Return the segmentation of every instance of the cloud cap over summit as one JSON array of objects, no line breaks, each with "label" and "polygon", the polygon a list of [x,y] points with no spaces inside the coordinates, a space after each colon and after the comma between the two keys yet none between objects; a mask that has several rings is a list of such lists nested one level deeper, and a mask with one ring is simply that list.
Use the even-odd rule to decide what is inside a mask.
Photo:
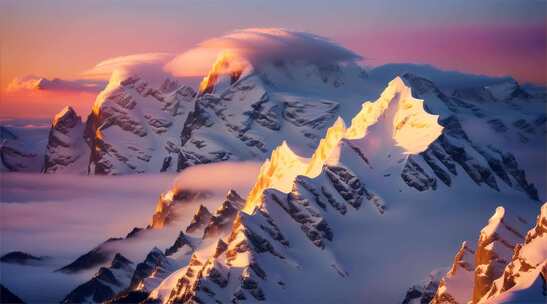
[{"label": "cloud cap over summit", "polygon": [[283,61],[302,61],[317,64],[325,64],[343,62],[354,62],[362,60],[361,56],[324,37],[309,33],[289,30],[280,28],[250,28],[231,32],[223,36],[209,39],[201,43],[196,47],[178,55],[165,66],[166,70],[178,76],[205,75],[217,56],[222,52],[229,52],[244,58],[256,66],[268,63]]}]

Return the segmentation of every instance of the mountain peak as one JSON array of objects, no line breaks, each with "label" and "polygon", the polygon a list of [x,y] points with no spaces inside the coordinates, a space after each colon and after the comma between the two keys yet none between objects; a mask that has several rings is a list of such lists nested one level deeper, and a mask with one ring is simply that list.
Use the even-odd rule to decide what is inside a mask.
[{"label": "mountain peak", "polygon": [[435,297],[431,303],[435,304],[446,303],[504,303],[508,302],[521,303],[540,303],[539,298],[545,300],[544,285],[544,280],[547,251],[545,245],[547,214],[547,202],[542,207],[535,226],[527,234],[526,241],[522,232],[529,227],[526,222],[518,217],[510,217],[503,207],[498,207],[486,226],[481,230],[476,251],[471,250],[465,241],[456,255],[453,266],[441,281]]},{"label": "mountain peak", "polygon": [[[367,148],[377,146],[380,142],[390,141],[402,148],[403,152],[411,154],[422,152],[440,135],[443,129],[437,122],[438,116],[427,113],[424,109],[423,100],[419,100],[412,97],[410,88],[406,86],[401,77],[396,77],[388,85],[381,95],[379,99],[373,102],[364,102],[361,110],[353,119],[350,127],[346,128],[344,121],[340,118],[329,128],[310,159],[301,158],[293,152],[285,141],[272,152],[270,159],[263,164],[256,182],[248,196],[244,211],[251,212],[259,201],[264,189],[271,188],[287,193],[291,190],[295,179],[298,175],[302,175],[313,178],[318,176],[325,165],[337,165],[340,151],[340,145],[343,139],[354,140],[366,138]],[[378,134],[366,137],[367,132],[371,126]]]},{"label": "mountain peak", "polygon": [[530,97],[530,94],[523,90],[518,82],[514,79],[510,78],[509,80],[501,82],[496,84],[490,85],[484,88],[489,91],[496,100],[501,101],[510,100],[514,98],[521,98],[526,99]]},{"label": "mountain peak", "polygon": [[382,141],[392,137],[395,141],[406,153],[415,154],[423,151],[441,134],[443,127],[437,123],[438,116],[430,114],[425,111],[423,100],[417,99],[412,96],[411,90],[403,81],[400,77],[395,77],[388,85],[381,95],[379,99],[374,102],[367,102],[362,104],[362,109],[352,120],[351,126],[348,129],[346,137],[351,140],[364,138],[368,132],[370,126],[379,125],[380,120],[383,119],[382,125],[387,123],[385,132],[390,134],[382,134]]},{"label": "mountain peak", "polygon": [[44,166],[44,173],[62,172],[67,173],[82,173],[87,172],[87,168],[86,164],[89,159],[89,149],[84,140],[83,135],[84,125],[80,117],[76,113],[72,107],[68,106],[64,108],[53,118],[48,139],[46,150]]},{"label": "mountain peak", "polygon": [[54,128],[58,126],[60,124],[72,125],[76,123],[82,119],[78,116],[73,108],[69,106],[65,106],[62,110],[55,115],[52,121],[52,127]]},{"label": "mountain peak", "polygon": [[249,69],[251,66],[249,62],[241,57],[232,52],[226,51],[222,51],[218,56],[211,69],[201,82],[199,86],[199,93],[200,95],[217,92],[232,85],[241,77],[245,70]]}]

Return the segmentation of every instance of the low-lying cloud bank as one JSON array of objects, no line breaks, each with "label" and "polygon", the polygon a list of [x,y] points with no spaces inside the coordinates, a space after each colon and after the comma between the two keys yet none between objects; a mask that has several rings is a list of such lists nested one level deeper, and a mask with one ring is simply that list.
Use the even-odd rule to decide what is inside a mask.
[{"label": "low-lying cloud bank", "polygon": [[173,187],[180,189],[203,190],[211,191],[222,195],[231,189],[238,191],[242,195],[246,195],[252,185],[255,181],[260,169],[260,163],[254,162],[219,162],[221,163],[208,164],[191,167],[183,171],[174,181]]},{"label": "low-lying cloud bank", "polygon": [[192,167],[179,174],[156,174],[121,176],[84,176],[2,173],[0,177],[0,255],[16,250],[25,251],[37,256],[49,256],[45,264],[40,266],[24,266],[2,263],[0,274],[5,285],[28,302],[60,302],[72,288],[93,276],[93,269],[73,276],[53,271],[67,264],[109,238],[125,236],[133,227],[143,227],[150,223],[160,193],[173,188],[197,190],[207,190],[214,195],[202,201],[186,202],[176,209],[177,218],[173,224],[162,229],[146,231],[139,238],[120,243],[109,243],[107,247],[139,263],[154,246],[164,249],[172,245],[180,230],[188,225],[200,203],[214,210],[221,204],[227,191],[232,188],[245,195],[253,184],[259,169],[259,163],[244,162],[240,163],[221,163]]},{"label": "low-lying cloud bank", "polygon": [[174,187],[195,190],[206,190],[214,194],[220,202],[229,189],[234,189],[243,195],[247,193],[254,182],[259,170],[259,163],[244,162],[242,163],[221,163],[191,167],[178,175],[170,174],[153,174],[122,176],[82,176],[5,173],[0,175],[0,232],[2,236],[2,244],[0,254],[15,250],[27,251],[35,255],[68,256],[78,255],[110,237],[124,236],[134,227],[143,227],[149,224],[160,194]]},{"label": "low-lying cloud bank", "polygon": [[52,175],[3,173],[0,177],[1,198],[0,207],[0,232],[2,236],[2,244],[0,254],[15,250],[27,251],[36,255],[61,256],[71,256],[78,255],[110,237],[125,235],[132,227],[145,225],[154,209],[155,203],[160,193],[169,187],[174,175],[144,175],[121,177]]}]

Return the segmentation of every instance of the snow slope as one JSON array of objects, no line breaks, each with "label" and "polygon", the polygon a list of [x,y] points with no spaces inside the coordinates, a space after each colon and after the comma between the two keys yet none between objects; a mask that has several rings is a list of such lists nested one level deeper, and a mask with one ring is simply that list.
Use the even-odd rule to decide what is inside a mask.
[{"label": "snow slope", "polygon": [[[441,130],[428,113],[418,109],[422,104],[413,99],[410,90],[401,79],[394,79],[373,106],[384,109],[365,124],[366,134],[337,136],[339,143],[326,145],[331,149],[320,148],[320,173],[307,175],[306,166],[313,163],[310,159],[299,159],[283,144],[264,165],[242,212],[238,213],[230,232],[223,235],[216,245],[205,245],[196,250],[188,266],[176,272],[178,281],[172,276],[152,295],[167,303],[182,301],[226,302],[265,301],[270,303],[297,302],[301,303],[366,301],[376,303],[402,301],[407,287],[448,260],[457,243],[474,233],[499,201],[505,201],[507,210],[513,211],[525,219],[531,220],[539,203],[520,188],[504,186],[496,190],[480,178],[501,179],[495,170],[485,167],[489,174],[475,175],[476,164],[466,168],[466,161],[458,161],[457,155],[445,151],[438,165],[446,170],[453,166],[457,173],[444,172],[450,177],[450,184],[432,182],[444,176],[432,162],[427,163],[419,153],[427,152],[438,139],[427,135],[433,132],[425,132],[408,146],[397,141],[397,132],[408,132],[405,128]],[[446,141],[460,139],[466,134],[462,129],[446,124],[441,135]],[[275,178],[277,168],[299,172],[283,178]],[[465,140],[460,147],[467,151],[473,143]],[[328,131],[324,142],[330,142],[329,135],[341,133]],[[476,161],[489,166],[485,158],[480,159],[478,154]],[[338,155],[336,163],[330,156],[333,152]],[[343,129],[338,121],[332,129]],[[286,180],[292,181],[292,186],[287,189]],[[461,217],[466,217],[466,225],[462,225]]]}]

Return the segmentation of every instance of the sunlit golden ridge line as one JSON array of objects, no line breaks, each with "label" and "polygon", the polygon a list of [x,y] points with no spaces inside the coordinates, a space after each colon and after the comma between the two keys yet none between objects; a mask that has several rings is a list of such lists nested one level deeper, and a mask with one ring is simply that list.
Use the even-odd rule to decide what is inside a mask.
[{"label": "sunlit golden ridge line", "polygon": [[[399,147],[403,148],[407,153],[412,154],[418,153],[426,149],[441,133],[443,128],[437,123],[438,115],[433,115],[424,111],[423,100],[412,97],[411,89],[405,85],[401,78],[397,77],[388,84],[378,100],[373,102],[367,101],[363,103],[361,111],[352,119],[350,127],[346,128],[343,120],[340,116],[327,131],[325,136],[320,142],[312,157],[308,159],[297,156],[285,142],[272,151],[270,159],[266,160],[261,168],[255,184],[248,195],[243,210],[248,213],[252,213],[259,201],[264,190],[271,188],[284,192],[289,192],[296,177],[301,175],[311,178],[317,177],[325,164],[334,165],[339,162],[340,143],[343,139],[354,140],[361,139],[366,136],[368,128],[376,123],[389,106],[396,106],[397,110],[393,123],[393,137]],[[409,129],[404,126],[411,126]]]}]

